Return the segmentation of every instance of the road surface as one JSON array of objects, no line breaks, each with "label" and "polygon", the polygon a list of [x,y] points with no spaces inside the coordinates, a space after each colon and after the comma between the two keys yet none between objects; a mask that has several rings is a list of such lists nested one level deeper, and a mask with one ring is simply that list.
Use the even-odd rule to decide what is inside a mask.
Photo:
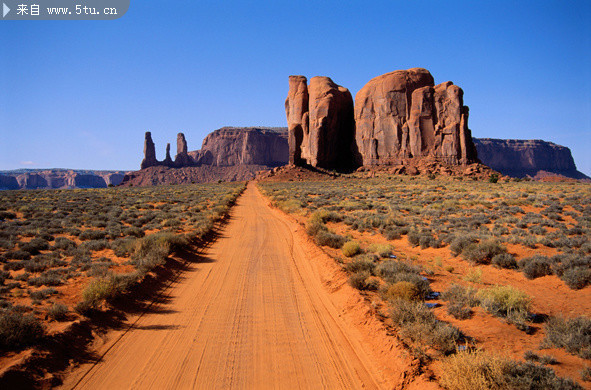
[{"label": "road surface", "polygon": [[379,388],[375,372],[358,339],[345,326],[305,255],[304,243],[292,234],[297,225],[271,207],[252,183],[236,203],[230,221],[223,229],[220,238],[203,252],[204,261],[193,265],[164,294],[168,299],[140,318],[134,326],[110,347],[100,362],[79,367],[65,381],[64,388],[89,389],[242,389],[265,388],[308,389],[342,389]]}]

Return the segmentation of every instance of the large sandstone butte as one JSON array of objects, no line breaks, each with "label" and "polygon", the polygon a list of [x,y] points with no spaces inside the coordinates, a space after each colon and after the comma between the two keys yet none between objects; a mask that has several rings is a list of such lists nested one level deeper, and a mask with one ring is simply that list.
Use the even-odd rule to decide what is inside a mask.
[{"label": "large sandstone butte", "polygon": [[401,164],[405,159],[430,157],[443,163],[454,165],[471,163],[478,160],[468,125],[468,107],[463,105],[463,90],[449,81],[435,86],[433,77],[426,69],[414,68],[407,70],[399,70],[379,76],[369,81],[356,95],[355,106],[356,142],[360,156],[359,165]]},{"label": "large sandstone butte", "polygon": [[478,152],[479,159],[485,164],[505,175],[516,177],[527,177],[542,178],[549,175],[557,175],[577,179],[590,179],[586,175],[578,171],[569,148],[549,142],[540,140],[520,140],[482,138],[473,140]]},{"label": "large sandstone butte", "polygon": [[328,169],[345,170],[354,167],[354,160],[350,158],[354,152],[354,137],[355,131],[353,103],[352,97],[348,89],[336,84],[328,77],[313,77],[308,86],[306,76],[289,76],[289,91],[285,104],[288,127],[289,163],[296,165],[308,165]]},{"label": "large sandstone butte", "polygon": [[166,158],[163,162],[156,159],[155,148],[150,132],[145,132],[144,157],[141,164],[141,169],[156,166],[162,166],[176,168],[198,166],[224,166],[247,165],[258,165],[270,167],[274,167],[287,164],[288,148],[287,136],[282,129],[276,128],[250,127],[246,128],[232,127],[223,127],[207,135],[200,150],[188,151],[186,138],[182,132],[177,134],[177,153],[173,162],[170,156],[170,143],[166,149]]}]

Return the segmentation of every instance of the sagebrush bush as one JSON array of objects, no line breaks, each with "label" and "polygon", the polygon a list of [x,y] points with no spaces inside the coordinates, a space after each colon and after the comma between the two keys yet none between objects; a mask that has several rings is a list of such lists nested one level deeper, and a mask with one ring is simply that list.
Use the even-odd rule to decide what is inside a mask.
[{"label": "sagebrush bush", "polygon": [[369,256],[365,255],[362,255],[355,258],[347,264],[346,264],[345,268],[348,272],[355,273],[361,271],[365,271],[373,275],[376,265],[373,259]]},{"label": "sagebrush bush", "polygon": [[346,257],[352,257],[360,253],[361,252],[361,248],[360,244],[356,241],[349,241],[345,243],[344,244],[341,249],[343,253]]},{"label": "sagebrush bush", "polygon": [[61,303],[55,303],[47,310],[47,314],[49,318],[57,321],[61,321],[65,319],[67,315],[68,311],[68,307],[65,305]]},{"label": "sagebrush bush", "polygon": [[507,321],[521,327],[525,326],[525,323],[528,319],[531,306],[531,298],[527,295],[519,290],[511,286],[496,286],[491,288],[479,290],[476,296],[479,300],[481,305],[485,310],[493,315],[507,319]]},{"label": "sagebrush bush", "polygon": [[444,301],[448,302],[447,309],[447,313],[458,319],[465,319],[470,318],[472,314],[472,308],[480,303],[476,296],[477,290],[470,287],[465,287],[454,284],[444,291],[441,297]]},{"label": "sagebrush bush", "polygon": [[369,290],[376,291],[379,287],[379,282],[376,278],[372,277],[368,271],[358,271],[351,274],[349,278],[349,284],[353,287],[360,290]]},{"label": "sagebrush bush", "polygon": [[519,263],[519,267],[522,271],[525,276],[529,279],[533,279],[544,276],[553,274],[552,267],[552,262],[548,257],[540,255],[534,255],[534,256],[522,259]]},{"label": "sagebrush bush", "polygon": [[328,246],[335,249],[339,249],[344,245],[346,241],[345,237],[332,232],[328,230],[319,230],[315,236],[315,241],[318,245],[323,246]]},{"label": "sagebrush bush", "polygon": [[467,260],[474,263],[483,264],[489,264],[494,256],[506,253],[506,248],[501,245],[497,242],[492,240],[488,240],[478,243],[471,243],[464,247],[461,253],[462,257]]},{"label": "sagebrush bush", "polygon": [[421,300],[425,297],[421,293],[420,289],[414,283],[406,281],[400,281],[389,285],[387,285],[382,294],[384,298],[389,301],[394,301],[400,299],[415,301]]},{"label": "sagebrush bush", "polygon": [[449,354],[455,352],[457,346],[457,342],[462,338],[460,331],[454,327],[438,320],[430,310],[421,302],[400,299],[394,301],[391,306],[390,315],[395,325],[399,327],[402,336],[422,345],[432,347],[438,350],[444,354]]},{"label": "sagebrush bush", "polygon": [[449,390],[493,390],[516,389],[563,389],[567,390],[582,389],[578,384],[571,380],[556,376],[555,372],[550,368],[526,362],[516,362],[509,359],[480,350],[475,351],[461,351],[442,360],[442,366],[440,384]]},{"label": "sagebrush bush", "polygon": [[563,348],[568,352],[579,356],[585,359],[591,359],[591,318],[582,316],[568,319],[560,317],[552,317],[546,322],[545,327],[546,337],[544,341],[544,345],[553,346]]},{"label": "sagebrush bush", "polygon": [[492,264],[500,268],[511,269],[515,269],[519,267],[515,258],[512,254],[506,253],[501,253],[494,256],[491,261]]},{"label": "sagebrush bush", "polygon": [[42,337],[44,336],[45,331],[43,325],[32,315],[28,314],[26,315],[9,309],[9,310],[0,310],[0,348],[13,348],[25,346],[32,344]]}]

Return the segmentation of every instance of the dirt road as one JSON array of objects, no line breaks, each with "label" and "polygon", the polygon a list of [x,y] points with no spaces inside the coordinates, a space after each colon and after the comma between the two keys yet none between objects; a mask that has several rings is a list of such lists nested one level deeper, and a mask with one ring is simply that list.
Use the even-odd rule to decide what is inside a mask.
[{"label": "dirt road", "polygon": [[65,382],[65,388],[90,389],[285,388],[345,388],[349,389],[378,388],[379,379],[358,338],[343,323],[293,232],[295,224],[268,206],[266,199],[250,184],[235,206],[230,223],[224,227],[221,237],[203,253],[204,261],[196,264],[165,292],[166,301],[140,318],[133,328],[111,346],[99,364],[80,367]]}]

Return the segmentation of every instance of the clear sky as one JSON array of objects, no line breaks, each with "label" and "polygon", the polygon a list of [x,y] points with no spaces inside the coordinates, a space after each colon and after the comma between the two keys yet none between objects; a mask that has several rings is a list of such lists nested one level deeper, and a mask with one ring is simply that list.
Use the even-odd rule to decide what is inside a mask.
[{"label": "clear sky", "polygon": [[198,149],[206,133],[223,126],[286,126],[284,107],[289,74],[326,75],[355,94],[369,79],[392,70],[422,67],[429,69],[438,83],[450,80],[464,89],[464,101],[470,108],[470,127],[475,137],[542,139],[570,147],[579,170],[591,176],[591,1],[410,1],[279,1],[179,0],[173,1],[133,0],[126,16],[116,21],[0,21],[0,169],[59,167],[85,169],[138,169],[142,156],[144,131],[151,130],[159,159],[163,159],[166,142],[170,142],[175,155],[176,132],[185,132],[190,150]]}]

